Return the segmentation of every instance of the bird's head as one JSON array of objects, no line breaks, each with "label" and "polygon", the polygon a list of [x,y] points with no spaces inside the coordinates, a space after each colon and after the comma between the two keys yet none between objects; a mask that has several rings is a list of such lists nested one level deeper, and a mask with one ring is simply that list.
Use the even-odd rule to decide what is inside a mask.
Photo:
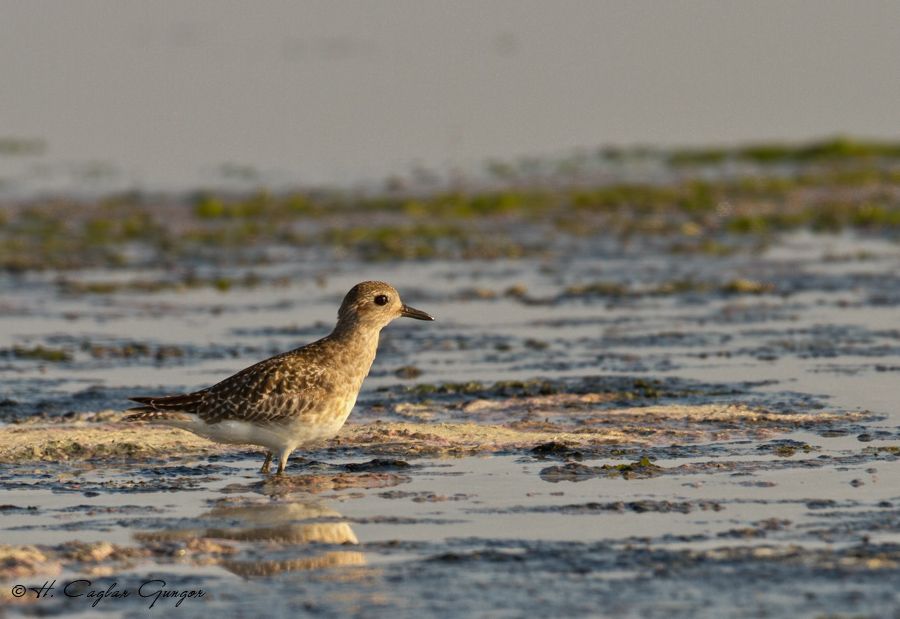
[{"label": "bird's head", "polygon": [[419,320],[435,320],[432,316],[420,310],[408,306],[403,303],[397,290],[388,283],[377,281],[366,281],[358,284],[351,289],[344,298],[338,313],[338,325],[355,325],[381,329],[395,319],[401,317],[413,318]]}]

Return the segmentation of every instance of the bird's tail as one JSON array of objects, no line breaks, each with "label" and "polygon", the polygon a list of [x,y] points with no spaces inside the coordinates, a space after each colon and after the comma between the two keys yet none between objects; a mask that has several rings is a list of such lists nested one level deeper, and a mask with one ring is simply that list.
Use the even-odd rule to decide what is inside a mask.
[{"label": "bird's tail", "polygon": [[202,393],[193,393],[172,396],[141,396],[128,398],[143,405],[129,410],[130,414],[123,418],[127,421],[168,422],[191,421],[190,411],[202,401]]}]

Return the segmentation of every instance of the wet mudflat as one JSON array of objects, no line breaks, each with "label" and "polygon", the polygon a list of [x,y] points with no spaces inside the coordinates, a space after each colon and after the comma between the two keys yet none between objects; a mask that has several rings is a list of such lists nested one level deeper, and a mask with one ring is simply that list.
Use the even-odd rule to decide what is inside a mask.
[{"label": "wet mudflat", "polygon": [[[900,410],[896,407],[900,374],[900,246],[888,235],[795,231],[725,253],[677,252],[651,238],[612,243],[552,243],[533,255],[462,262],[449,259],[319,262],[286,255],[251,264],[224,264],[192,279],[152,265],[11,272],[0,279],[0,594],[3,616],[144,616],[148,609],[199,618],[217,612],[255,616],[365,616],[854,617],[900,617]],[[409,302],[438,316],[433,325],[394,323],[384,331],[379,355],[349,423],[334,441],[291,458],[286,479],[258,475],[263,455],[251,449],[215,445],[183,432],[122,423],[126,395],[168,393],[203,387],[263,357],[327,334],[340,297],[354,282],[374,277],[395,283]]]}]

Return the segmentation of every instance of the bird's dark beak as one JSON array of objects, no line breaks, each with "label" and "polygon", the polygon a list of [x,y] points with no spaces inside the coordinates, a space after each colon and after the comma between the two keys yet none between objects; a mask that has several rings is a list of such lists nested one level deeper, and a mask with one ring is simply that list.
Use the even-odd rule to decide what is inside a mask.
[{"label": "bird's dark beak", "polygon": [[419,320],[432,321],[435,319],[425,312],[411,307],[404,304],[401,308],[401,316],[406,317],[413,318]]}]

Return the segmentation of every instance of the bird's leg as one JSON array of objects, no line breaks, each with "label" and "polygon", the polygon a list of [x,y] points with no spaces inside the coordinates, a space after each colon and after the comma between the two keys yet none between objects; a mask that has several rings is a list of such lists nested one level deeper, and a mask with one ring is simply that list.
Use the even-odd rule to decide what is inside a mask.
[{"label": "bird's leg", "polygon": [[260,473],[267,474],[270,472],[270,464],[273,457],[272,452],[267,452],[265,461],[260,470]]},{"label": "bird's leg", "polygon": [[279,465],[275,475],[284,475],[284,472],[288,458],[291,452],[292,451],[287,449],[282,451],[279,455]]}]

